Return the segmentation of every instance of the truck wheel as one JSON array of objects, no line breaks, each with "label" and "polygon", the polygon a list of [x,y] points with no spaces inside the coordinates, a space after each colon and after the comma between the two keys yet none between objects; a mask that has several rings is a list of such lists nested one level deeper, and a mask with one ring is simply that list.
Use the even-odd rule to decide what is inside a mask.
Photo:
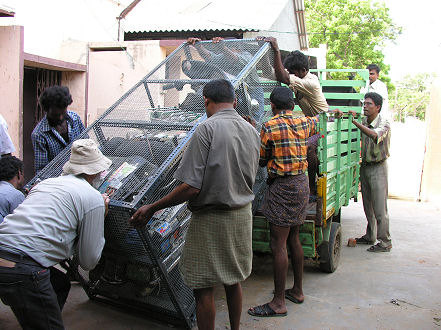
[{"label": "truck wheel", "polygon": [[330,234],[328,245],[328,249],[325,250],[324,253],[327,253],[327,256],[323,256],[323,260],[327,261],[320,263],[320,269],[325,272],[329,273],[333,273],[337,269],[340,257],[341,247],[341,227],[340,223],[334,223],[334,221],[331,225],[331,229]]},{"label": "truck wheel", "polygon": [[335,223],[333,222],[337,223],[341,223],[341,208],[336,216],[335,212],[334,215],[332,217],[332,222]]}]

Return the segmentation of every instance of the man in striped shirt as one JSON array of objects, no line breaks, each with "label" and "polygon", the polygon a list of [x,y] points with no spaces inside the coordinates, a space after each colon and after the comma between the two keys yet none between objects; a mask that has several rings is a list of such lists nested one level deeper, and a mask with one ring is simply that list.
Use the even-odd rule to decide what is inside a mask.
[{"label": "man in striped shirt", "polygon": [[73,101],[68,88],[64,86],[52,86],[45,89],[40,98],[40,103],[43,110],[46,114],[34,129],[31,135],[35,160],[34,167],[37,174],[68,145],[79,137],[85,128],[79,116],[74,112],[66,110]]},{"label": "man in striped shirt", "polygon": [[[358,127],[362,134],[362,144],[361,148],[362,160],[360,175],[361,186],[364,211],[368,222],[365,236],[356,239],[358,244],[374,244],[366,251],[373,252],[389,252],[392,247],[391,239],[389,231],[389,218],[387,208],[388,186],[388,175],[387,158],[389,157],[390,135],[390,125],[387,119],[380,115],[383,99],[378,93],[370,92],[365,95],[365,100],[363,109],[365,117],[361,124],[353,120],[354,125]],[[350,111],[353,117],[356,118],[356,112]],[[375,244],[378,239],[379,243]]]}]

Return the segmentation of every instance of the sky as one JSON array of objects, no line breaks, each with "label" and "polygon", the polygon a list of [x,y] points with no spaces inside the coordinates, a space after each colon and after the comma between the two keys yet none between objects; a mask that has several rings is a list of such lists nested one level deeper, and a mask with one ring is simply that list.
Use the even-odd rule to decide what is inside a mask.
[{"label": "sky", "polygon": [[397,81],[409,74],[415,74],[419,72],[436,72],[438,77],[441,77],[441,1],[437,0],[420,0],[416,1],[404,0],[384,0],[385,4],[390,10],[390,15],[396,24],[403,27],[403,32],[396,41],[396,44],[389,44],[385,50],[385,62],[391,66],[389,75],[393,81]]},{"label": "sky", "polygon": [[[117,24],[116,17],[131,0],[0,0],[0,4],[4,4],[14,8],[16,12],[15,18],[0,18],[0,25],[17,24],[25,26],[25,51],[38,55],[57,58],[58,44],[67,39],[94,41],[109,41],[116,40],[117,34]],[[404,0],[379,0],[385,2],[390,11],[390,15],[396,24],[403,27],[403,32],[397,39],[395,44],[388,44],[385,50],[385,62],[391,66],[389,75],[394,83],[406,75],[421,72],[437,72],[441,78],[441,0],[420,0],[416,1]],[[88,21],[89,25],[80,23]]]}]

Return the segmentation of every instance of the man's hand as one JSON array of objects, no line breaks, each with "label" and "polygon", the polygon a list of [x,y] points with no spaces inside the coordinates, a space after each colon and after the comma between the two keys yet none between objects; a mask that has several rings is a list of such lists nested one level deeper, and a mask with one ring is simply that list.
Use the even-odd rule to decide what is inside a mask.
[{"label": "man's hand", "polygon": [[108,207],[110,200],[109,196],[106,194],[102,194],[103,202],[104,200],[105,210],[105,214],[104,216],[106,217],[108,213]]},{"label": "man's hand", "polygon": [[154,205],[150,204],[149,205],[145,205],[139,208],[133,215],[129,220],[129,222],[133,227],[137,228],[141,228],[145,226],[151,218],[156,211],[153,207],[153,206]]},{"label": "man's hand", "polygon": [[349,109],[348,114],[352,115],[353,119],[355,120],[356,117],[357,119],[357,113],[355,111],[351,110],[350,111]]},{"label": "man's hand", "polygon": [[189,37],[187,40],[187,44],[193,45],[194,47],[195,43],[202,41],[201,40],[200,38],[193,37]]},{"label": "man's hand", "polygon": [[343,112],[342,111],[338,109],[336,109],[328,111],[333,114],[334,114],[335,118],[341,118],[343,116]]},{"label": "man's hand", "polygon": [[257,39],[255,40],[260,41],[270,42],[271,46],[275,52],[279,52],[280,51],[278,46],[277,39],[273,37],[267,37],[259,36],[255,38]]},{"label": "man's hand", "polygon": [[249,116],[242,115],[242,118],[249,123],[255,128],[256,126],[256,121],[252,118]]},{"label": "man's hand", "polygon": [[224,40],[224,38],[220,37],[214,37],[213,39],[212,37],[212,42],[214,43],[218,43]]}]

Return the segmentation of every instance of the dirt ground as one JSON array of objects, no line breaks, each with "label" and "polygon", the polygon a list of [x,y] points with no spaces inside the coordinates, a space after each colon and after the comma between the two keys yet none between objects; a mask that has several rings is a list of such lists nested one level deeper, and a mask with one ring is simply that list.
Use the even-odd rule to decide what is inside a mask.
[{"label": "dirt ground", "polygon": [[[441,328],[441,245],[439,241],[441,234],[441,205],[394,200],[389,200],[389,207],[393,248],[390,253],[373,254],[366,251],[367,246],[361,245],[351,248],[343,245],[339,268],[332,274],[323,273],[310,261],[305,267],[304,283],[305,303],[298,305],[288,302],[288,316],[275,318],[258,318],[249,316],[246,312],[247,308],[270,301],[273,289],[271,256],[255,256],[253,273],[243,284],[244,299],[243,304],[242,329],[429,329]],[[148,315],[140,315],[101,303],[90,301],[82,289],[78,284],[74,284],[63,312],[66,329],[80,330],[87,329],[169,329],[173,326],[150,319]],[[351,237],[357,237],[364,232],[366,222],[360,201],[344,208],[342,214],[342,230],[344,243]],[[216,304],[217,308],[216,329],[229,329],[228,314],[224,292],[220,287],[216,292]],[[0,330],[20,329],[10,309],[0,303]],[[289,272],[287,285],[292,284],[292,273]]]}]

